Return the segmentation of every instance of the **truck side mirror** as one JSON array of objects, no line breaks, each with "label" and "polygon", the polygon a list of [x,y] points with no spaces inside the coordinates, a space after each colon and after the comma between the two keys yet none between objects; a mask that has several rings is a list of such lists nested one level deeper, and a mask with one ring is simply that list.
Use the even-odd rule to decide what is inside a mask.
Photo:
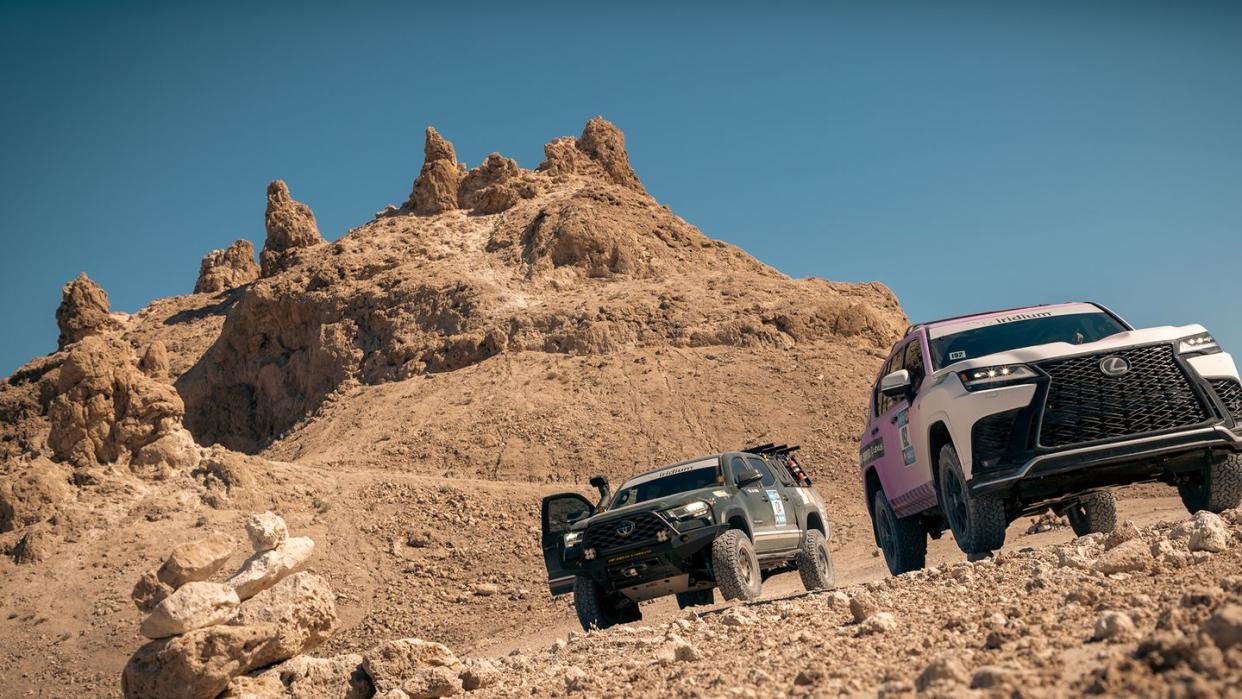
[{"label": "truck side mirror", "polygon": [[748,466],[741,471],[737,476],[736,480],[738,488],[743,487],[762,480],[762,475],[757,469]]},{"label": "truck side mirror", "polygon": [[884,395],[890,398],[894,398],[907,396],[912,386],[911,377],[909,371],[905,369],[901,369],[884,376],[880,382],[880,392]]}]

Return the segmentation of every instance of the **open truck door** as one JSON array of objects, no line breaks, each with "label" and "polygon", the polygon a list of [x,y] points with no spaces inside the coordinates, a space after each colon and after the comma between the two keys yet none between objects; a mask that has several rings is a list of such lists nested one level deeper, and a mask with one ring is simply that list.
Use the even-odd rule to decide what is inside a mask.
[{"label": "open truck door", "polygon": [[543,498],[542,504],[542,545],[550,592],[553,596],[571,592],[574,588],[576,575],[564,568],[564,539],[572,524],[593,515],[596,508],[584,497],[576,493],[562,493]]}]

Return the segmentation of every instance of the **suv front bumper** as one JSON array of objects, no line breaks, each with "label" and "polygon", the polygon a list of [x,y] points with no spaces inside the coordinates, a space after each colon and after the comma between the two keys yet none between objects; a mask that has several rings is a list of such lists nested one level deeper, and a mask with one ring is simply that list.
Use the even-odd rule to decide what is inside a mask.
[{"label": "suv front bumper", "polygon": [[1020,500],[1027,503],[1045,501],[1088,489],[1156,480],[1169,473],[1189,472],[1200,468],[1213,451],[1242,452],[1242,428],[1231,429],[1223,424],[1070,449],[1037,455],[1022,464],[996,467],[975,474],[968,484],[971,494],[1017,494]]}]

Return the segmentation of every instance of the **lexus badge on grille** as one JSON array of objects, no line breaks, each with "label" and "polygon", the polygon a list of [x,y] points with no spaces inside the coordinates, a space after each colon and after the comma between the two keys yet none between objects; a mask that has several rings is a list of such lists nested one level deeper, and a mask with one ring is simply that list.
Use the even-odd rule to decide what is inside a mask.
[{"label": "lexus badge on grille", "polygon": [[1129,362],[1125,358],[1114,355],[1103,358],[1099,364],[1100,371],[1105,375],[1111,377],[1119,377],[1129,372],[1130,368]]}]

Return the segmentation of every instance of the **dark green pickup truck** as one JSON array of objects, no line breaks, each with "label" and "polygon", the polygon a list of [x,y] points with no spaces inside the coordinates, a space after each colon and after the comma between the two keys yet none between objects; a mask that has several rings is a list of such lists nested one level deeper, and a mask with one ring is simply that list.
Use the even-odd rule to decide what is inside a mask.
[{"label": "dark green pickup truck", "polygon": [[632,477],[612,495],[605,478],[597,477],[590,481],[601,493],[597,505],[575,492],[545,497],[542,506],[542,544],[552,595],[573,592],[577,613],[584,629],[601,628],[641,619],[639,603],[674,593],[681,608],[714,603],[714,589],[719,588],[724,599],[756,599],[760,594],[762,580],[774,573],[797,569],[807,590],[834,587],[834,574],[828,543],[831,531],[824,503],[793,454],[797,447],[767,445],[696,458]]}]

